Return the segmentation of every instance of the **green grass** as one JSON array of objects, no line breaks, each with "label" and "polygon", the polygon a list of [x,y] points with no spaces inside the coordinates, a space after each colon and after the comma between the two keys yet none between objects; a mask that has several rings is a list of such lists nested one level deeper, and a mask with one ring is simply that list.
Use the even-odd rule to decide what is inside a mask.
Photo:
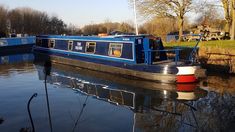
[{"label": "green grass", "polygon": [[[228,48],[235,49],[235,41],[227,40],[218,40],[216,41],[201,41],[199,44],[199,48],[200,46],[204,46],[208,47],[206,46],[215,47]],[[194,41],[190,42],[178,42],[164,43],[164,46],[170,47],[181,46],[191,47],[195,46],[196,42],[197,41]]]}]

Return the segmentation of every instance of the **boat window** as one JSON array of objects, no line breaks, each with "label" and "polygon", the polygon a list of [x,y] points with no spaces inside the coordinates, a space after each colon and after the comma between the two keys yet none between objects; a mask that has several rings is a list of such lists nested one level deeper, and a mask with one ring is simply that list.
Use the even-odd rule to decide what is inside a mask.
[{"label": "boat window", "polygon": [[54,48],[55,46],[55,40],[49,40],[48,43],[48,48]]},{"label": "boat window", "polygon": [[36,45],[41,46],[42,44],[42,39],[38,38],[36,40]]},{"label": "boat window", "polygon": [[86,45],[86,53],[95,53],[96,47],[96,42],[87,42]]},{"label": "boat window", "polygon": [[109,48],[109,56],[120,57],[121,57],[122,53],[122,50],[123,44],[117,43],[110,43]]},{"label": "boat window", "polygon": [[73,41],[68,41],[68,50],[72,51],[73,49]]}]

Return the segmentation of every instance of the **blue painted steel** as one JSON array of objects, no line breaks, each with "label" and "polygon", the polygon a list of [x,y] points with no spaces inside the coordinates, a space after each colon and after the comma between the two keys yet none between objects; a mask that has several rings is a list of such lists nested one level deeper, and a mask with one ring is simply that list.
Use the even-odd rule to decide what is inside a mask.
[{"label": "blue painted steel", "polygon": [[[135,62],[136,63],[143,63],[143,62],[149,65],[155,60],[156,53],[152,53],[146,50],[156,50],[160,50],[164,49],[161,39],[156,39],[156,42],[153,42],[153,40],[149,39],[153,36],[149,35],[127,36],[117,36],[107,37],[87,36],[58,36],[52,35],[51,36],[43,35],[41,36],[39,36],[36,38],[42,39],[43,43],[45,44],[48,39],[53,39],[57,41],[63,41],[61,40],[67,41],[71,40],[76,41],[82,41],[86,42],[89,41],[93,42],[92,41],[99,43],[100,42],[104,43],[105,42],[130,43],[134,43],[134,45],[132,45],[132,57],[131,57]],[[130,50],[126,52],[124,51],[123,50],[123,55],[120,57],[123,58],[130,58]],[[166,54],[165,52],[161,52],[159,55],[160,56],[160,60],[165,60],[167,59]],[[94,54],[107,55],[107,51],[103,51],[101,52],[97,52]],[[97,48],[98,50],[103,49],[109,50],[107,49],[109,48],[102,46],[98,46]],[[142,52],[144,49],[146,52],[143,56]],[[82,47],[86,46],[84,45],[86,44],[82,43]],[[66,47],[64,47],[60,49],[66,49]],[[83,48],[83,50],[79,52],[85,52]],[[46,47],[46,45],[42,45],[44,46],[42,47]],[[124,44],[124,50],[126,45],[125,46]],[[59,47],[54,47],[57,48]]]},{"label": "blue painted steel", "polygon": [[79,52],[75,52],[62,50],[56,49],[52,49],[40,47],[37,47],[37,49],[38,49],[51,52],[52,53],[57,53],[64,54],[68,56],[73,55],[79,57],[87,57],[89,59],[99,59],[111,61],[115,61],[127,63],[132,64],[136,64],[134,60],[127,59],[123,58],[110,57],[106,56],[103,56],[99,55],[101,56],[94,54],[87,54]]},{"label": "blue painted steel", "polygon": [[[134,51],[134,43],[132,42],[121,41],[117,41],[119,43],[123,44],[122,53],[121,57],[115,57],[109,56],[108,52],[110,43],[115,43],[117,42],[116,41],[94,41],[96,40],[89,41],[73,40],[73,49],[72,51],[68,51],[68,44],[69,40],[65,40],[57,39],[59,40],[55,40],[55,45],[54,49],[50,49],[52,48],[49,49],[54,51],[52,52],[58,52],[68,54],[75,54],[78,56],[80,56],[92,58],[106,59],[112,61],[118,61],[127,63],[136,64],[135,56],[133,51]],[[87,41],[88,42],[96,42],[96,50],[94,54],[86,53],[85,50]],[[43,36],[42,43],[43,44],[37,43],[36,44],[37,48],[44,47],[44,50],[48,50],[48,39],[45,39]],[[80,50],[76,50],[75,46],[79,45],[78,44],[78,42],[82,49]],[[42,38],[38,38],[36,39],[40,39]],[[52,38],[50,39],[54,39],[56,38]],[[130,50],[131,48],[132,50]]]},{"label": "blue painted steel", "polygon": [[[35,54],[40,53],[42,53],[46,55],[51,55],[58,56],[70,59],[78,60],[86,62],[96,63],[97,64],[101,64],[109,66],[122,68],[139,71],[154,73],[163,73],[164,69],[164,65],[153,65],[135,64],[131,64],[123,62],[116,61],[112,61],[105,59],[101,59],[103,60],[96,58],[91,59],[87,57],[78,56],[76,55],[70,55],[62,53],[54,52],[51,51],[53,50],[42,50],[38,48],[34,50],[35,52]],[[172,74],[176,74],[178,72],[177,68],[173,66],[169,66],[168,69],[167,73]],[[37,55],[40,57],[41,57],[41,55]]]},{"label": "blue painted steel", "polygon": [[159,54],[161,54],[163,52],[164,53],[168,52],[172,52],[172,50],[175,54],[175,62],[176,66],[178,61],[179,61],[180,56],[179,51],[183,49],[169,49],[167,50],[142,50],[146,53],[147,51],[148,55],[152,55],[150,54],[156,52]]},{"label": "blue painted steel", "polygon": [[[155,57],[158,56],[159,56],[160,60],[167,60],[166,52],[165,52],[162,42],[160,38],[157,38],[155,41],[148,38],[144,38],[143,43],[143,47],[144,47],[142,51],[144,51],[145,58],[144,59],[145,64],[150,65],[155,61]],[[161,52],[156,52],[156,51],[160,51]]]},{"label": "blue painted steel", "polygon": [[148,38],[144,38],[143,40],[143,44],[145,59],[144,60],[145,64],[151,65],[152,63],[152,56],[150,55],[152,55],[150,51],[150,47],[149,40]]},{"label": "blue painted steel", "polygon": [[175,49],[175,64],[177,65],[178,60],[179,62],[179,56],[180,58],[179,53],[180,50],[179,49]]},{"label": "blue painted steel", "polygon": [[35,36],[31,36],[27,37],[23,37],[9,38],[1,38],[0,41],[0,47],[9,46],[17,46],[27,44],[34,44],[35,42],[35,38],[36,40]]},{"label": "blue painted steel", "polygon": [[144,54],[143,49],[144,51],[143,46],[143,38],[138,38],[137,40],[136,38],[135,45],[135,53],[134,51],[135,55],[136,58],[134,59],[138,62],[136,63],[144,63]]},{"label": "blue painted steel", "polygon": [[[52,36],[38,36],[36,46],[34,47],[34,51],[51,55],[60,56],[66,58],[89,62],[122,68],[139,71],[154,73],[163,73],[165,65],[154,65],[153,62],[155,60],[155,56],[160,56],[160,60],[166,60],[166,52],[160,39],[148,35],[132,36],[105,37],[85,36]],[[109,56],[108,51],[109,53],[109,47],[110,43],[123,43],[122,53],[121,57],[115,57]],[[96,50],[94,54],[90,54],[85,52],[86,42],[96,42]],[[169,66],[167,73],[170,74],[174,74],[178,72],[176,66]],[[49,40],[55,40],[55,48],[48,48],[48,44]],[[73,47],[72,51],[68,50],[68,42],[73,40]],[[81,45],[80,50],[76,50],[78,45]],[[159,51],[158,55],[155,51]]]},{"label": "blue painted steel", "polygon": [[130,36],[125,36],[127,37],[123,36],[107,37],[89,36],[67,36],[51,35],[39,35],[41,36],[37,36],[37,38],[48,39],[64,40],[76,40],[91,41],[116,41],[116,42],[119,41],[124,41],[128,42],[127,41],[131,42],[132,41],[133,43],[134,38]]}]

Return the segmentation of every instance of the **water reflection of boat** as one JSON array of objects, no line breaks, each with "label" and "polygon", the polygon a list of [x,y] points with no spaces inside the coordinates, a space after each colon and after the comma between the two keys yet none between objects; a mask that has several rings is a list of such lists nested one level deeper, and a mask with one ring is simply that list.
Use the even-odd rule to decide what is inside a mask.
[{"label": "water reflection of boat", "polygon": [[[71,75],[72,76],[79,77],[77,78],[81,77],[81,73],[83,78],[90,79],[91,75],[94,78],[99,78],[102,80],[111,80],[109,81],[115,82],[119,84],[129,85],[130,86],[143,88],[152,89],[161,89],[170,90],[175,90],[176,87],[175,84],[158,83],[147,81],[140,79],[134,78],[129,76],[125,76],[125,77],[117,75],[104,73],[105,72],[98,72],[93,70],[89,70],[77,67],[66,65],[59,64],[57,63],[53,63],[53,67],[56,69],[63,69],[59,71],[63,73],[62,74],[70,76],[70,74],[73,73],[78,73],[77,75],[75,74]],[[47,61],[51,61],[51,58],[47,56],[40,54],[34,53],[35,57],[35,62],[44,62],[45,60]],[[97,79],[93,80],[91,81],[96,81]],[[44,65],[42,64],[41,64],[39,65]]]},{"label": "water reflection of boat", "polygon": [[196,87],[198,87],[197,84],[193,83],[195,84],[177,84],[177,93],[178,95],[177,100],[197,100],[197,99],[205,96],[206,92],[203,90]]},{"label": "water reflection of boat", "polygon": [[[34,59],[34,55],[30,53],[23,53],[21,54],[16,54],[4,55],[0,55],[0,73],[6,74],[4,73],[8,74],[8,72],[12,71],[8,69],[11,69],[17,70],[21,69],[25,69],[26,67],[28,68],[29,66],[33,67],[33,64],[32,63]],[[16,67],[17,67],[17,69],[13,69]]]},{"label": "water reflection of boat", "polygon": [[[182,99],[182,92],[185,95],[190,93],[194,93],[194,97],[188,98],[188,100],[195,100],[199,98],[201,94],[205,94],[205,91],[198,88],[196,84],[177,84],[179,85],[165,84],[153,83],[135,80],[126,79],[124,78],[120,78],[117,76],[110,76],[110,74],[102,74],[99,72],[74,68],[70,66],[61,65],[57,64],[52,64],[51,76],[49,76],[47,81],[52,84],[57,84],[61,85],[78,90],[84,93],[104,100],[122,105],[129,106],[134,108],[135,102],[139,102],[137,97],[149,98],[151,102],[156,102],[157,98],[162,98],[162,99],[166,98],[172,100]],[[38,72],[40,80],[44,80],[43,66],[39,64],[36,65]],[[112,87],[113,83],[119,83],[120,86],[120,88]],[[201,93],[195,93],[195,91],[204,91]],[[129,86],[124,86],[120,84],[122,84]],[[185,91],[181,89],[183,89],[188,89]]]},{"label": "water reflection of boat", "polygon": [[28,53],[24,53],[22,54],[17,54],[2,56],[0,54],[0,63],[1,65],[6,64],[4,65],[11,64],[21,63],[28,62],[33,62],[34,58],[33,54]]},{"label": "water reflection of boat", "polygon": [[[182,121],[180,122],[190,126],[196,127],[197,125],[183,121],[184,113],[188,113],[188,109],[193,113],[190,113],[195,121],[193,122],[197,122],[195,116],[193,112],[196,109],[187,101],[192,101],[196,100],[201,97],[206,96],[207,92],[197,87],[197,85],[170,85],[169,83],[170,90],[165,83],[165,85],[159,85],[154,89],[149,87],[153,86],[157,83],[151,83],[147,82],[148,85],[142,88],[141,84],[145,84],[142,82],[138,84],[138,80],[128,80],[132,82],[137,81],[131,85],[124,85],[128,79],[124,80],[124,78],[118,79],[115,76],[111,77],[108,73],[108,78],[99,74],[95,74],[96,72],[88,71],[84,71],[80,69],[73,68],[69,66],[54,64],[52,62],[52,66],[50,70],[50,76],[47,77],[47,82],[54,85],[57,85],[62,88],[70,88],[74,90],[87,96],[91,96],[94,98],[117,105],[124,106],[131,109],[134,113],[134,125],[133,129],[141,129],[148,130],[142,127],[150,124],[149,121],[151,121],[151,123],[156,122],[152,127],[157,127],[159,122],[161,127],[162,126],[167,127],[167,124],[161,124],[160,122],[165,121],[169,121],[173,120],[168,115],[174,116],[178,121],[178,117],[180,117]],[[44,72],[46,68],[40,63],[35,63],[38,71],[39,79],[44,81],[45,77]],[[188,94],[194,93],[194,96],[188,98],[182,97],[181,93]],[[157,117],[158,122],[152,121]],[[118,80],[118,84],[114,85],[112,84],[117,83]],[[162,89],[158,86],[163,86]],[[134,87],[135,84],[138,87]],[[185,87],[191,87],[188,89]]]}]

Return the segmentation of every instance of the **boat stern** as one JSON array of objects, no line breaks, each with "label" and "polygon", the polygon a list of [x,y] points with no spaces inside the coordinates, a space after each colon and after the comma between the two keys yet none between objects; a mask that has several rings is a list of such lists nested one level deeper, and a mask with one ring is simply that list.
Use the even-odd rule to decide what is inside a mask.
[{"label": "boat stern", "polygon": [[197,82],[198,78],[196,75],[196,71],[201,68],[199,67],[201,66],[178,66],[177,69],[178,69],[178,73],[176,75],[176,82],[179,83],[190,83]]}]

